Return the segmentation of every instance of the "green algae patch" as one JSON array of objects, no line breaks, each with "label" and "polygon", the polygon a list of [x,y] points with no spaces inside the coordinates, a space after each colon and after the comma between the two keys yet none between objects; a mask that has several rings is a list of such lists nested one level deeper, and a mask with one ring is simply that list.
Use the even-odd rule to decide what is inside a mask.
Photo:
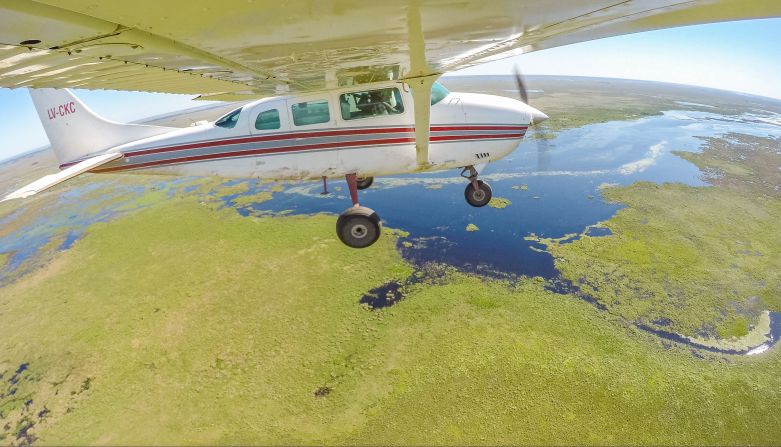
[{"label": "green algae patch", "polygon": [[383,231],[384,233],[394,237],[401,238],[406,238],[410,236],[410,233],[406,231],[400,229],[394,228],[383,227]]},{"label": "green algae patch", "polygon": [[562,236],[555,238],[552,237],[548,238],[541,237],[535,234],[536,233],[531,233],[523,238],[524,240],[537,242],[543,245],[549,246],[554,244],[558,244],[570,242],[574,240],[579,237],[584,237],[586,232],[588,229],[581,234],[575,233],[568,233]]},{"label": "green algae patch", "polygon": [[770,341],[771,326],[770,323],[770,316],[768,311],[763,311],[760,316],[757,323],[754,326],[749,323],[748,319],[742,316],[736,316],[730,324],[722,325],[719,329],[718,338],[686,337],[691,341],[699,345],[712,347],[724,350],[744,350],[750,347],[756,347],[762,344]]},{"label": "green algae patch", "polygon": [[597,188],[600,192],[601,191],[608,188],[616,187],[621,186],[617,183],[604,182],[597,186]]},{"label": "green algae patch", "polygon": [[506,208],[507,206],[511,205],[512,202],[508,199],[500,197],[492,197],[489,202],[488,205],[490,207],[500,209]]},{"label": "green algae patch", "polygon": [[514,185],[513,184],[512,189],[517,190],[527,191],[529,189],[528,186],[529,185],[523,184],[521,185]]},{"label": "green algae patch", "polygon": [[273,197],[273,193],[268,191],[261,191],[253,194],[243,195],[237,197],[233,200],[233,204],[237,206],[245,206],[249,205],[262,203],[271,200]]},{"label": "green algae patch", "polygon": [[[233,195],[244,194],[249,191],[249,184],[246,182],[240,182],[233,185],[227,186],[223,184],[213,190],[217,195],[222,196],[228,196]],[[219,179],[223,182],[227,181],[227,179]]]},{"label": "green algae patch", "polygon": [[468,232],[474,232],[479,231],[479,227],[476,225],[472,223],[470,223],[466,226],[465,230]]}]

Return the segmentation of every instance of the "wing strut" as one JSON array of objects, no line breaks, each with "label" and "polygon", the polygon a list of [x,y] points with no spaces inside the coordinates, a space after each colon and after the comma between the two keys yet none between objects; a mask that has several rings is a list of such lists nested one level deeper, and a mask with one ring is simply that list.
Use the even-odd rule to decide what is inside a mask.
[{"label": "wing strut", "polygon": [[410,65],[410,72],[401,80],[409,85],[412,91],[414,103],[414,108],[417,169],[422,170],[430,166],[429,153],[430,117],[432,86],[441,74],[431,68],[426,59],[426,46],[419,1],[411,1],[407,13]]},{"label": "wing strut", "polygon": [[430,109],[431,111],[431,105],[432,85],[440,75],[436,74],[423,77],[405,80],[412,90],[414,105],[415,133],[416,143],[416,160],[419,170],[429,166]]}]

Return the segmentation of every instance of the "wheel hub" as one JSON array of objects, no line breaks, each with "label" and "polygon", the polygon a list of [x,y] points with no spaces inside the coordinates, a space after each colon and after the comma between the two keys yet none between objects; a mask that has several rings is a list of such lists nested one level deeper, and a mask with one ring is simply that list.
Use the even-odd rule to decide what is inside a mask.
[{"label": "wheel hub", "polygon": [[362,224],[356,224],[350,228],[350,232],[353,237],[357,239],[361,239],[364,238],[368,234],[368,230],[366,226]]}]

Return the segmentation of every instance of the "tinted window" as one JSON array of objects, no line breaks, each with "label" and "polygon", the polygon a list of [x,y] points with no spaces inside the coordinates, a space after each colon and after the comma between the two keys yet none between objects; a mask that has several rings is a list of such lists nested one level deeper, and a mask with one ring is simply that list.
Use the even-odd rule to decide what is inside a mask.
[{"label": "tinted window", "polygon": [[292,111],[293,121],[296,126],[299,126],[323,123],[330,121],[330,117],[327,100],[320,100],[293,104],[291,109]]},{"label": "tinted window", "polygon": [[240,108],[229,113],[218,119],[215,123],[216,126],[227,128],[231,128],[235,127],[242,109]]},{"label": "tinted window", "polygon": [[386,88],[359,92],[354,92],[343,94],[339,97],[341,113],[343,119],[348,120],[379,116],[393,115],[403,113],[404,108],[399,90],[396,88]]},{"label": "tinted window", "polygon": [[276,109],[272,109],[260,113],[257,117],[255,124],[255,128],[258,130],[265,130],[280,129],[280,124],[279,111]]},{"label": "tinted window", "polygon": [[441,84],[437,82],[435,82],[432,87],[431,106],[439,102],[444,99],[451,92]]}]

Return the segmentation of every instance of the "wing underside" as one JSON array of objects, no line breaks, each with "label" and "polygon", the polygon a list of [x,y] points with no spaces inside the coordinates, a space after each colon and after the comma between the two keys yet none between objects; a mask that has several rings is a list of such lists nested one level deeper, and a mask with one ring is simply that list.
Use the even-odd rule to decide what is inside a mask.
[{"label": "wing underside", "polygon": [[87,159],[57,173],[45,176],[9,194],[0,200],[0,202],[15,199],[22,199],[38,193],[83,173],[114,160],[122,157],[122,153],[114,153],[102,154]]},{"label": "wing underside", "polygon": [[774,0],[579,0],[560,2],[533,0],[407,0],[389,2],[359,0],[275,1],[223,2],[199,0],[178,1],[140,0],[131,2],[79,0],[0,0],[0,87],[60,87],[148,91],[199,94],[208,99],[243,99],[291,92],[299,93],[344,85],[391,79],[403,79],[437,74],[520,53],[609,36],[675,26],[721,21],[781,16],[781,2]]}]

